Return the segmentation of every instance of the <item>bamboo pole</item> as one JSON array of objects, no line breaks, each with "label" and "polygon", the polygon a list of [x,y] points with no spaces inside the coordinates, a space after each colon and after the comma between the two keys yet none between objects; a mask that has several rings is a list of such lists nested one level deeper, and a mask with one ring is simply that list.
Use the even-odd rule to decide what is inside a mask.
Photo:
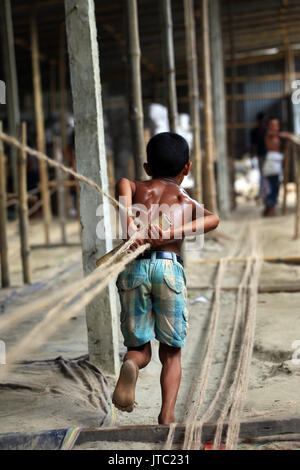
[{"label": "bamboo pole", "polygon": [[[7,234],[6,220],[7,214],[6,206],[7,202],[6,191],[6,166],[4,151],[3,146],[3,142],[0,138],[0,243],[1,273],[1,283],[2,287],[9,287],[10,283],[8,257]],[[2,121],[0,121],[0,130],[2,133]]]},{"label": "bamboo pole", "polygon": [[209,0],[209,6],[210,28],[211,59],[212,75],[212,89],[214,117],[215,143],[216,158],[217,162],[218,208],[223,218],[228,218],[230,209],[230,195],[229,186],[228,163],[228,149],[227,145],[226,118],[225,83],[223,48],[223,40],[221,24],[220,5],[220,0]]},{"label": "bamboo pole", "polygon": [[138,179],[143,179],[145,175],[143,165],[146,159],[145,153],[144,130],[144,119],[142,97],[141,68],[141,56],[139,34],[138,19],[137,0],[126,0],[127,37],[128,43],[128,64],[129,86],[129,108],[131,128],[132,142],[133,152],[135,164],[135,177]]},{"label": "bamboo pole", "polygon": [[162,29],[163,55],[163,64],[165,84],[167,91],[167,105],[168,109],[169,125],[171,132],[177,132],[178,120],[177,92],[176,87],[176,74],[174,48],[173,29],[172,13],[171,0],[161,0],[160,3],[161,7]]},{"label": "bamboo pole", "polygon": [[[45,154],[46,147],[45,142],[43,106],[41,84],[40,68],[39,63],[39,53],[37,29],[36,18],[32,16],[30,25],[31,39],[31,49],[32,67],[33,79],[34,101],[37,136],[37,149]],[[45,243],[50,243],[50,226],[51,216],[50,199],[48,187],[48,172],[45,162],[39,161],[39,168],[42,204],[44,223]]]},{"label": "bamboo pole", "polygon": [[[229,165],[229,172],[231,191],[231,208],[233,209],[236,207],[235,192],[234,186],[235,182],[235,158],[236,136],[236,132],[235,128],[236,122],[236,104],[235,100],[236,90],[236,83],[235,79],[236,75],[235,49],[234,39],[231,26],[229,33],[230,52],[231,58],[231,90],[230,113],[230,121],[231,127],[229,135],[229,157],[228,161]],[[232,0],[229,0],[229,18],[232,23]]]},{"label": "bamboo pole", "polygon": [[[65,192],[64,175],[60,168],[56,168],[57,191],[58,205],[58,217],[61,229],[61,240],[62,244],[67,244],[66,235],[66,226],[65,203]],[[63,164],[63,157],[62,152],[60,149],[59,137],[54,137],[54,158],[59,164]]]},{"label": "bamboo pole", "polygon": [[[66,46],[65,41],[65,23],[62,23],[60,27],[59,52],[59,95],[60,115],[61,137],[61,146],[63,158],[63,163],[68,164],[66,156],[67,144],[67,133],[66,110],[65,96],[66,82],[65,50]],[[70,213],[71,203],[71,190],[67,189],[65,192],[65,205],[67,213]]]},{"label": "bamboo pole", "polygon": [[53,115],[55,111],[56,107],[56,63],[53,59],[50,62],[50,67],[49,74],[50,80],[49,99],[49,106],[51,114]]},{"label": "bamboo pole", "polygon": [[[0,24],[1,42],[3,57],[2,61],[5,80],[7,88],[7,115],[8,131],[10,135],[16,136],[20,122],[20,112],[18,86],[18,79],[16,67],[14,27],[12,19],[11,2],[10,0],[2,0],[0,3]],[[16,194],[18,190],[17,184],[18,182],[17,165],[17,151],[14,147],[10,147],[8,150],[10,166],[13,184],[13,190]]]},{"label": "bamboo pole", "polygon": [[[27,158],[26,151],[20,150],[18,154],[18,175],[19,205],[19,216],[21,247],[21,254],[23,274],[23,279],[24,283],[32,284],[32,277],[30,259],[29,230],[28,217],[27,183]],[[27,129],[26,124],[24,121],[21,125],[21,141],[23,145],[27,145]]]},{"label": "bamboo pole", "polygon": [[188,78],[189,101],[191,125],[191,129],[193,136],[192,158],[193,166],[193,173],[195,181],[195,186],[194,195],[196,200],[202,203],[202,158],[200,134],[200,123],[199,100],[199,90],[198,67],[198,63],[196,45],[196,33],[194,11],[194,0],[184,0],[185,33],[186,39],[187,72]]},{"label": "bamboo pole", "polygon": [[282,215],[286,215],[287,186],[287,185],[289,181],[290,165],[290,158],[292,146],[291,141],[287,140],[285,145],[284,160],[284,170],[283,191],[283,196],[282,211]]},{"label": "bamboo pole", "polygon": [[213,212],[217,212],[216,182],[215,181],[215,161],[214,128],[213,118],[212,99],[211,65],[210,58],[211,53],[210,48],[209,34],[210,34],[209,26],[208,5],[208,0],[202,0],[202,24],[203,46],[203,62],[204,78],[205,126],[205,153],[204,176],[204,182],[203,186],[204,192],[204,204],[207,209]]},{"label": "bamboo pole", "polygon": [[65,77],[66,73],[65,60],[65,25],[66,24],[62,23],[60,29],[59,57],[59,84],[60,106],[60,113],[61,135],[61,143],[63,155],[65,155],[65,152],[67,144],[67,132],[66,117],[65,94],[65,90],[66,86],[65,81],[66,81]]},{"label": "bamboo pole", "polygon": [[299,160],[299,147],[297,147],[294,143],[294,150],[293,154],[294,160],[294,166],[296,185],[296,204],[295,223],[295,239],[298,239],[300,235],[300,181]]}]

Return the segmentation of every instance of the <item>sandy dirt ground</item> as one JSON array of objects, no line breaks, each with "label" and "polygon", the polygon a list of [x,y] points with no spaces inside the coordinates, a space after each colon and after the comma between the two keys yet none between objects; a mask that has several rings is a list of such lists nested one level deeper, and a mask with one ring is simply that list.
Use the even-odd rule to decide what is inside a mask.
[{"label": "sandy dirt ground", "polygon": [[[258,240],[262,245],[264,257],[300,256],[300,241],[293,240],[294,218],[293,214],[267,219],[260,219],[261,209],[251,205],[238,209],[230,221],[221,221],[217,236],[207,236],[203,250],[195,252],[186,252],[186,268],[188,283],[189,322],[190,326],[182,359],[183,374],[176,410],[176,421],[182,424],[187,409],[189,393],[196,369],[203,360],[204,348],[213,293],[213,286],[216,273],[216,263],[196,264],[195,259],[214,259],[226,256],[237,241],[241,222],[255,226],[258,232]],[[254,353],[251,366],[249,386],[243,409],[242,419],[288,417],[300,417],[299,387],[300,383],[300,366],[293,362],[293,343],[300,339],[300,293],[281,293],[259,294],[258,299]],[[82,277],[80,248],[35,249],[32,253],[34,272],[34,282],[32,286],[22,286],[18,240],[16,225],[12,223],[10,227],[10,248],[12,288],[0,290],[0,313],[5,314],[24,304],[54,293],[62,286]],[[159,377],[161,368],[158,356],[158,343],[153,341],[153,356],[150,365],[140,372],[137,388],[135,409],[132,414],[116,412],[115,426],[156,424],[161,402]],[[87,353],[87,340],[84,315],[83,311],[52,336],[47,343],[23,360],[53,359],[58,356],[70,359]],[[218,326],[212,368],[205,400],[202,411],[206,409],[216,392],[228,350],[236,297],[235,291],[225,291],[221,292],[221,314]],[[300,283],[300,265],[275,264],[263,262],[259,285],[279,285],[283,283]],[[9,420],[5,419],[0,409],[0,432],[7,432],[45,429],[43,420],[36,417],[27,427],[26,420],[20,420],[23,407],[18,404],[9,410]],[[1,337],[9,348],[38,321],[43,317],[47,308],[10,331],[2,333]],[[236,287],[240,280],[243,267],[241,263],[228,263],[222,286]],[[143,444],[120,444],[102,443],[95,446],[83,446],[82,448],[140,449],[154,447]],[[42,225],[36,224],[31,227],[31,239],[36,243],[42,243]],[[78,223],[73,222],[68,227],[69,241],[79,242]],[[80,414],[74,418],[73,426],[95,426],[95,419],[84,419]],[[240,242],[240,255],[248,254],[247,230]],[[69,427],[71,423],[66,419],[65,425],[56,418],[46,423],[55,428]],[[59,241],[59,227],[55,226],[52,242]],[[107,376],[112,392],[115,384],[115,378]],[[120,334],[120,356],[125,352]]]}]

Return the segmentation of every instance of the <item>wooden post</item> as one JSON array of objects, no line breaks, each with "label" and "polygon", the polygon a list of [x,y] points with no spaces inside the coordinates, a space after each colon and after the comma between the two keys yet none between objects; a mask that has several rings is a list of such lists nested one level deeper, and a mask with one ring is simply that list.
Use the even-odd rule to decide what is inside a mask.
[{"label": "wooden post", "polygon": [[[56,170],[57,189],[58,211],[58,217],[61,229],[61,240],[62,244],[67,244],[66,235],[66,227],[65,204],[65,180],[63,172],[58,167]],[[54,158],[58,163],[63,164],[63,157],[62,152],[60,146],[59,138],[54,136]]]},{"label": "wooden post", "polygon": [[[20,123],[20,115],[18,91],[18,85],[15,56],[14,35],[10,0],[2,0],[0,3],[0,13],[1,21],[0,26],[3,54],[3,65],[7,94],[7,107],[8,129],[9,134],[16,137]],[[17,160],[17,151],[14,146],[10,146],[9,151],[12,172],[14,193],[17,194],[18,187]]]},{"label": "wooden post", "polygon": [[231,207],[233,210],[236,206],[235,189],[235,159],[236,137],[236,103],[235,99],[236,91],[236,69],[235,48],[233,31],[232,16],[232,1],[234,0],[229,0],[229,19],[230,23],[229,36],[230,51],[231,57],[231,88],[230,111],[230,117],[229,122],[230,126],[229,137],[229,161],[228,159],[229,167],[230,195],[231,195]]},{"label": "wooden post", "polygon": [[204,93],[205,134],[205,153],[204,176],[204,204],[207,209],[213,212],[217,212],[216,184],[215,183],[215,156],[214,131],[212,101],[211,65],[210,60],[211,53],[210,50],[209,31],[208,0],[202,0],[202,24],[203,46],[203,59],[204,81]]},{"label": "wooden post", "polygon": [[283,193],[282,214],[283,215],[287,214],[286,213],[286,209],[287,189],[287,185],[289,181],[290,165],[290,158],[292,146],[291,142],[287,140],[285,144],[284,161],[284,172],[283,189],[284,193]]},{"label": "wooden post", "polygon": [[[65,50],[65,23],[62,23],[60,27],[59,59],[59,90],[60,112],[61,139],[61,146],[63,158],[63,163],[69,166],[66,156],[67,142],[67,129],[66,114],[65,93],[66,83]],[[72,194],[71,188],[66,188],[65,193],[65,205],[67,214],[71,213],[70,212],[71,204],[71,192]]]},{"label": "wooden post", "polygon": [[[32,67],[33,78],[34,100],[37,137],[37,149],[45,154],[46,151],[44,125],[43,102],[42,95],[40,69],[39,60],[39,53],[37,29],[36,18],[32,16],[30,25],[31,35],[31,45]],[[45,162],[38,160],[39,168],[41,192],[42,206],[44,221],[44,225],[45,241],[47,245],[50,241],[50,229],[51,215],[50,198],[48,186],[48,171]]]},{"label": "wooden post", "polygon": [[177,133],[178,119],[177,94],[176,85],[176,79],[175,58],[174,51],[173,28],[171,0],[161,0],[160,3],[161,7],[162,27],[163,57],[163,64],[165,83],[165,87],[167,91],[167,101],[169,124],[171,132]]},{"label": "wooden post", "polygon": [[[18,184],[19,196],[19,221],[20,227],[21,249],[21,254],[23,274],[23,279],[24,283],[32,284],[32,278],[30,260],[30,251],[28,227],[29,227],[28,220],[28,211],[27,188],[27,158],[26,151],[20,150],[18,156],[18,172],[19,180]],[[27,129],[26,124],[24,121],[21,126],[21,141],[23,145],[27,145]]]},{"label": "wooden post", "polygon": [[[92,179],[107,192],[108,189],[107,164],[106,159],[100,77],[96,22],[93,0],[65,0],[65,12],[73,104],[75,129],[76,168],[79,173]],[[116,307],[115,286],[114,282],[86,307],[89,355],[91,362],[114,374],[119,366],[118,324]],[[87,274],[96,268],[96,260],[112,249],[112,242],[110,212],[110,207],[107,199],[103,197],[88,185],[80,183],[80,214],[82,230],[82,248],[84,273]],[[97,236],[97,231],[100,227],[103,236]],[[101,215],[97,210],[100,205],[102,209]]]},{"label": "wooden post", "polygon": [[50,67],[49,74],[50,80],[49,99],[49,105],[51,114],[53,115],[56,109],[56,63],[53,59],[50,62]]},{"label": "wooden post", "polygon": [[187,72],[188,76],[189,102],[190,111],[191,129],[193,136],[192,161],[193,161],[193,173],[195,181],[194,196],[198,202],[202,203],[202,172],[200,130],[199,92],[198,63],[196,45],[196,35],[194,11],[194,0],[184,0],[185,33],[186,39]]},{"label": "wooden post", "polygon": [[128,66],[129,88],[129,108],[131,128],[132,142],[135,165],[135,175],[136,179],[142,179],[146,176],[142,165],[146,160],[144,136],[144,119],[142,97],[141,68],[141,56],[139,36],[137,0],[126,0],[127,37],[128,43]]},{"label": "wooden post", "polygon": [[65,155],[67,144],[67,132],[66,117],[65,94],[66,83],[65,82],[65,25],[66,24],[62,23],[60,29],[60,33],[59,56],[59,83],[60,105],[60,113],[61,135],[61,142],[63,155]]},{"label": "wooden post", "polygon": [[220,4],[219,0],[209,0],[209,7],[210,29],[211,58],[213,106],[214,112],[215,144],[215,148],[217,160],[217,167],[218,205],[222,218],[228,218],[230,210],[230,201],[229,180],[227,154],[228,150],[227,145],[227,130],[225,86],[222,33],[220,11]]},{"label": "wooden post", "polygon": [[294,167],[296,186],[296,205],[295,224],[295,239],[298,239],[300,235],[300,175],[299,154],[299,146],[294,145],[294,150],[293,154],[294,162]]},{"label": "wooden post", "polygon": [[[2,287],[9,287],[10,285],[8,258],[7,231],[6,223],[7,211],[6,204],[7,204],[6,181],[5,154],[4,156],[3,143],[0,138],[0,243],[1,273],[1,283]],[[2,133],[2,123],[0,120],[0,130]]]}]

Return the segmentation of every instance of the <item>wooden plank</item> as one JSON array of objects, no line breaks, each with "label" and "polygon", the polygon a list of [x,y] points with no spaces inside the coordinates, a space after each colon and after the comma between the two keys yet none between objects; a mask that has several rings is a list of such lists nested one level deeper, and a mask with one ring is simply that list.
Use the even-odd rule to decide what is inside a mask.
[{"label": "wooden plank", "polygon": [[[267,262],[276,263],[280,263],[293,264],[297,265],[300,264],[300,256],[284,256],[282,257],[265,257],[264,256],[263,261]],[[190,261],[193,264],[202,264],[219,263],[220,259],[216,258],[217,259],[194,259]],[[228,262],[245,262],[249,259],[251,259],[251,257],[247,258],[246,257],[242,257],[240,258],[230,258],[229,257]]]},{"label": "wooden plank", "polygon": [[[283,283],[281,284],[267,285],[260,285],[258,289],[258,293],[262,294],[263,293],[278,293],[282,292],[299,293],[300,291],[300,283]],[[211,290],[215,287],[211,285],[201,286],[191,285],[193,286],[188,285],[188,291]],[[237,286],[223,286],[219,289],[226,292],[233,292],[238,290],[240,288]],[[247,288],[249,287],[244,287]]]},{"label": "wooden plank", "polygon": [[[169,426],[160,425],[154,425],[150,426],[127,426],[114,428],[92,429],[83,429],[80,434],[76,442],[75,447],[85,443],[100,442],[106,441],[109,442],[127,442],[162,443],[166,441],[169,430]],[[251,421],[242,421],[241,424],[239,437],[243,439],[246,438],[300,433],[300,418],[291,418],[289,419],[255,420]],[[213,440],[216,429],[216,424],[204,424],[202,432],[202,441]],[[178,444],[183,442],[185,430],[185,425],[177,425],[174,437],[174,444]],[[223,437],[227,434],[227,424],[224,424]]]}]

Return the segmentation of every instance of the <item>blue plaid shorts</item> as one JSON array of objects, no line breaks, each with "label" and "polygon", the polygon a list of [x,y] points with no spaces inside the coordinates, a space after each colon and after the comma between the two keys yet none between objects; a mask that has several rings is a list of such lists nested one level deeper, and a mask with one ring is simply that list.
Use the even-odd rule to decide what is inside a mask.
[{"label": "blue plaid shorts", "polygon": [[124,337],[124,346],[129,347],[137,347],[145,344],[155,338],[160,342],[175,347],[184,347],[188,324],[188,315],[186,307],[187,292],[186,285],[186,280],[183,267],[176,259],[176,255],[172,253],[172,259],[156,259],[156,253],[152,252],[151,259],[140,259],[130,263],[118,277],[117,282],[121,305],[121,330]]}]

